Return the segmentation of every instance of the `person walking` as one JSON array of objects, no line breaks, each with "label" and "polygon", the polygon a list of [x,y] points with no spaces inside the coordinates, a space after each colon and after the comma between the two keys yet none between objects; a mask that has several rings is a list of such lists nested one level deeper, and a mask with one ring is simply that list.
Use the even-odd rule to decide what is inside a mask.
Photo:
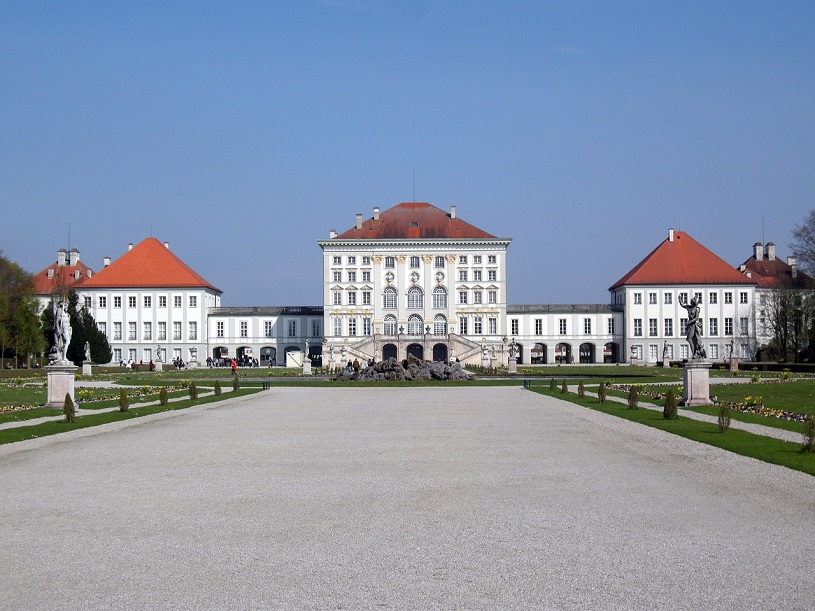
[{"label": "person walking", "polygon": [[232,359],[231,364],[232,375],[235,376],[237,376],[237,363],[235,359]]}]

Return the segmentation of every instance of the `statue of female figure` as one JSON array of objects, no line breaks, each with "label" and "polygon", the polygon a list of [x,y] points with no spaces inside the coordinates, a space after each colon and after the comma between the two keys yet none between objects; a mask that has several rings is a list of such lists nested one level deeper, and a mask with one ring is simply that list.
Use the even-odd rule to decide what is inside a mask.
[{"label": "statue of female figure", "polygon": [[696,297],[692,297],[690,304],[680,303],[680,306],[684,308],[688,311],[688,318],[686,338],[690,346],[691,358],[705,358],[705,353],[700,343],[700,339],[702,332],[702,322],[700,316],[700,309]]},{"label": "statue of female figure", "polygon": [[54,320],[54,340],[56,351],[56,358],[58,363],[63,363],[67,361],[67,350],[71,340],[72,332],[68,310],[68,302],[64,300],[58,303],[57,310]]}]

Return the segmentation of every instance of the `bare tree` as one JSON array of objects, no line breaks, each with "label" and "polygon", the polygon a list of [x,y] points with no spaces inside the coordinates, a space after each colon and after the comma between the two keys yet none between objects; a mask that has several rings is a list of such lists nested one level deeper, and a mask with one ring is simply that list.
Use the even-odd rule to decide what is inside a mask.
[{"label": "bare tree", "polygon": [[811,275],[815,275],[815,209],[811,209],[801,224],[796,225],[792,233],[795,240],[790,245],[791,250],[797,256],[800,267]]}]

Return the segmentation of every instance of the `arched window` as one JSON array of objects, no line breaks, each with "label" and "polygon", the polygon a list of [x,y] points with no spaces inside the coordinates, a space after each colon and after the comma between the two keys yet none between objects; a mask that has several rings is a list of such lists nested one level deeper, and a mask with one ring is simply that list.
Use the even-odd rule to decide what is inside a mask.
[{"label": "arched window", "polygon": [[447,320],[445,316],[439,314],[434,317],[434,322],[433,331],[435,335],[447,335]]},{"label": "arched window", "polygon": [[446,289],[442,286],[438,286],[433,289],[432,293],[433,299],[433,308],[440,309],[447,309],[447,293]]},{"label": "arched window", "polygon": [[407,331],[408,335],[423,335],[423,320],[421,316],[415,314],[408,317],[408,329]]},{"label": "arched window", "polygon": [[397,320],[395,316],[391,315],[387,315],[384,319],[384,334],[390,336],[397,335]]},{"label": "arched window", "polygon": [[410,309],[419,309],[423,308],[423,293],[421,288],[413,286],[409,289],[407,295],[407,307]]},{"label": "arched window", "polygon": [[383,309],[395,309],[397,306],[397,292],[395,288],[391,287],[386,287],[383,292]]}]

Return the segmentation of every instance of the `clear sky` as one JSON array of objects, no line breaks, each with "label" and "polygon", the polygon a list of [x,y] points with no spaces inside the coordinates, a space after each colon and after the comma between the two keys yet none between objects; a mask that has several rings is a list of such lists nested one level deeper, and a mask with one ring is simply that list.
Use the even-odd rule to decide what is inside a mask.
[{"label": "clear sky", "polygon": [[755,241],[775,241],[780,256],[788,256],[791,231],[815,203],[815,2],[688,1],[560,2],[305,0],[272,2],[0,1],[0,246],[4,255],[34,273],[55,261],[57,248],[69,245],[80,249],[82,261],[99,271],[103,256],[120,257],[130,243],[154,235],[224,293],[223,305],[320,305],[322,260],[316,241],[353,226],[356,214],[415,200],[424,200],[444,209],[456,204],[459,217],[495,235],[513,239],[508,258],[509,303],[608,303],[607,288],[658,245],[671,227],[685,231],[734,266],[748,258]]}]

